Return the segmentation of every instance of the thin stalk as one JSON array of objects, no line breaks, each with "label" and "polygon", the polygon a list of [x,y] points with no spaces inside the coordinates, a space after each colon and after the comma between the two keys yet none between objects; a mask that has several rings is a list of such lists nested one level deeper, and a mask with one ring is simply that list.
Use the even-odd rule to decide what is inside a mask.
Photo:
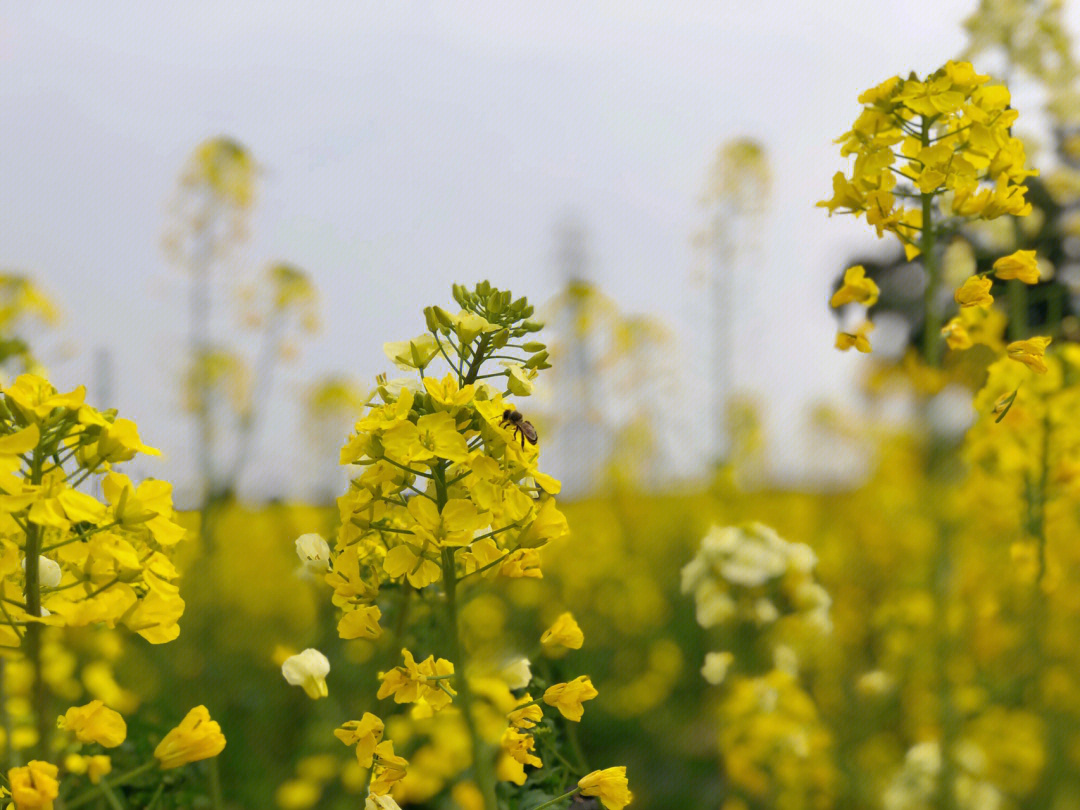
[{"label": "thin stalk", "polygon": [[[25,633],[26,652],[33,668],[32,704],[34,708],[38,739],[34,749],[36,758],[45,759],[52,726],[49,709],[50,699],[44,677],[42,658],[42,640],[45,626],[38,622],[28,622]],[[26,532],[25,563],[26,591],[26,611],[29,616],[41,617],[41,593],[39,563],[42,545],[41,526],[28,521]],[[30,473],[30,484],[37,486],[41,484],[42,476],[43,455],[40,445],[33,450]]]},{"label": "thin stalk", "polygon": [[5,742],[6,770],[8,771],[19,764],[16,750],[12,744],[12,737],[13,727],[10,715],[7,709],[6,691],[4,685],[6,663],[5,659],[0,658],[0,723],[5,735]]},{"label": "thin stalk", "polygon": [[949,609],[952,601],[953,555],[950,526],[942,525],[934,562],[933,585],[937,631],[935,655],[935,674],[938,687],[940,730],[940,739],[939,743],[941,762],[937,803],[938,810],[954,810],[956,806],[955,787],[956,771],[952,749],[959,733],[959,719],[953,702],[948,663],[950,659],[954,641],[950,626]]},{"label": "thin stalk", "polygon": [[100,784],[74,798],[66,804],[67,810],[73,810],[94,800],[101,797],[107,789],[119,787],[149,771],[157,767],[158,763],[155,758],[108,781],[103,780]]},{"label": "thin stalk", "polygon": [[458,679],[458,690],[462,711],[470,736],[473,755],[474,776],[483,798],[485,810],[497,810],[492,752],[477,730],[471,709],[472,697],[466,675],[467,665],[461,640],[457,606],[454,548],[443,548],[443,573],[446,598],[447,622],[451,645],[451,652],[456,669],[462,676]]},{"label": "thin stalk", "polygon": [[533,808],[531,810],[543,810],[543,809],[554,805],[562,801],[572,798],[580,792],[580,788],[575,787],[574,789]]},{"label": "thin stalk", "polygon": [[[467,663],[461,638],[457,606],[457,584],[456,567],[453,548],[442,548],[442,568],[446,600],[446,623],[451,646],[451,654],[455,670],[460,676],[457,680],[462,712],[470,736],[475,780],[483,798],[485,810],[497,810],[495,791],[494,757],[487,744],[481,737],[476,727],[471,708],[472,697],[466,675]],[[448,500],[445,480],[445,461],[433,470],[438,505],[440,513]]]},{"label": "thin stalk", "polygon": [[[935,243],[936,235],[933,220],[933,193],[922,193],[921,197],[922,213],[922,233],[920,241],[920,249],[926,276],[926,286],[924,292],[924,327],[923,344],[924,358],[928,365],[935,367],[940,365],[942,352],[942,344],[940,331],[942,326],[942,317],[937,299],[938,290],[940,285],[940,271]],[[932,118],[922,117],[921,142],[924,147],[930,144]]]},{"label": "thin stalk", "polygon": [[209,782],[211,798],[211,805],[214,810],[222,810],[223,806],[223,798],[218,757],[213,757],[209,764]]}]

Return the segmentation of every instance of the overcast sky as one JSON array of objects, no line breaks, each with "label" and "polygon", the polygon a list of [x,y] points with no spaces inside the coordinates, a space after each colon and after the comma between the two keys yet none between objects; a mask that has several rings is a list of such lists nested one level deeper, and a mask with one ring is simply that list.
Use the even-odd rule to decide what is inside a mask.
[{"label": "overcast sky", "polygon": [[[576,211],[589,227],[594,278],[626,311],[655,313],[677,328],[685,347],[705,325],[689,237],[702,223],[697,201],[711,155],[726,139],[748,135],[767,146],[775,187],[758,262],[739,271],[735,379],[766,402],[775,447],[797,457],[802,413],[812,400],[850,397],[850,380],[863,357],[833,351],[834,323],[825,306],[829,282],[847,256],[877,244],[871,229],[813,208],[842,164],[832,139],[849,128],[862,90],[896,73],[930,71],[959,53],[965,40],[960,24],[975,0],[800,2],[401,2],[0,3],[0,265],[31,272],[62,306],[72,357],[45,356],[60,387],[92,380],[94,350],[110,349],[117,369],[112,399],[170,459],[154,474],[184,479],[191,433],[176,407],[184,321],[184,281],[159,249],[167,207],[185,157],[205,137],[226,133],[248,145],[265,172],[247,256],[252,267],[280,258],[306,268],[323,292],[323,329],[276,388],[281,400],[295,395],[306,381],[336,370],[367,378],[386,367],[380,345],[421,331],[423,304],[448,301],[449,283],[487,278],[541,302],[555,291],[551,226],[565,211]],[[250,488],[299,493],[292,471],[300,454],[292,410],[282,404],[270,418]],[[708,370],[705,359],[689,354],[688,400]]]}]

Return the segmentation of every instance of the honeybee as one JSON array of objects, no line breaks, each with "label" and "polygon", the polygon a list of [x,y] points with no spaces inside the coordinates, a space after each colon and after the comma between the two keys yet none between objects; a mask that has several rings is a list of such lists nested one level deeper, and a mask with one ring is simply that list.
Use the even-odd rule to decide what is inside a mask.
[{"label": "honeybee", "polygon": [[510,426],[516,435],[520,437],[521,445],[523,450],[526,439],[531,445],[536,445],[538,440],[538,435],[536,429],[529,421],[525,420],[523,416],[519,411],[511,409],[506,409],[503,413],[503,418],[500,427]]}]

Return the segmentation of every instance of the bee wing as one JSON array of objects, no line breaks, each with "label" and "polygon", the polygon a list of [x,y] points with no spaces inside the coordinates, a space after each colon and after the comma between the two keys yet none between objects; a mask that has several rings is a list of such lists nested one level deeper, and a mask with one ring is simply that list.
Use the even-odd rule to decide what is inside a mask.
[{"label": "bee wing", "polygon": [[536,444],[538,440],[538,435],[536,429],[530,422],[524,420],[520,423],[520,427],[527,440],[532,444]]}]

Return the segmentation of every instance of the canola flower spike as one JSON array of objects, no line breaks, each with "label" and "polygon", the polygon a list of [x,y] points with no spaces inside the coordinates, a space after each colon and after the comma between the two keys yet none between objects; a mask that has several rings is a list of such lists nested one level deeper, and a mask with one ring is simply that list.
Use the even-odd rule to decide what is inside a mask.
[{"label": "canola flower spike", "polygon": [[[893,77],[858,96],[863,109],[850,130],[838,139],[842,156],[855,158],[849,175],[838,171],[833,178],[833,196],[816,204],[830,211],[865,216],[880,238],[889,232],[898,239],[909,262],[927,251],[923,262],[926,279],[923,350],[930,366],[939,364],[943,316],[936,295],[940,279],[936,246],[948,218],[952,224],[969,219],[991,220],[1004,216],[1026,216],[1033,208],[1025,198],[1025,180],[1038,172],[1027,168],[1023,143],[1010,132],[1018,116],[1006,87],[991,84],[989,76],[977,74],[970,63],[951,61],[924,79]],[[880,291],[864,277],[864,269],[858,266],[846,270],[843,284],[829,302],[834,307],[856,302],[873,307]],[[1021,251],[999,260],[993,268],[1000,278],[1036,283],[1038,275],[1033,252]],[[961,309],[992,306],[991,280],[980,275],[969,278],[954,296]],[[864,326],[854,332],[840,331],[835,346],[842,350],[872,351]],[[954,325],[945,335],[951,348],[964,348],[965,338]]]},{"label": "canola flower spike", "polygon": [[[518,398],[529,396],[538,373],[549,366],[546,346],[529,336],[540,329],[529,303],[483,282],[471,290],[455,284],[452,295],[460,308],[456,313],[433,306],[424,310],[427,332],[410,340],[383,344],[388,361],[409,376],[392,379],[380,375],[339,456],[340,463],[351,466],[354,478],[337,502],[341,525],[323,577],[333,591],[332,603],[342,611],[337,630],[342,638],[375,638],[384,606],[400,611],[407,595],[421,590],[421,598],[442,610],[449,658],[434,653],[419,662],[406,647],[400,665],[380,674],[377,698],[412,705],[410,716],[438,724],[451,723],[468,733],[475,784],[455,786],[454,797],[468,795],[467,805],[495,810],[495,779],[524,784],[524,766],[543,767],[531,732],[544,720],[540,700],[516,699],[510,689],[526,689],[532,680],[530,662],[522,657],[483,676],[471,670],[459,628],[459,590],[496,577],[542,579],[540,549],[569,535],[569,527],[555,500],[562,486],[538,466],[543,441],[526,440],[504,414],[521,411]],[[449,775],[440,768],[434,777],[425,746],[416,751],[418,776],[406,778],[407,761],[393,753],[393,741],[382,738],[383,725],[373,714],[341,726],[335,733],[345,744],[356,744],[358,764],[372,766],[367,804],[378,807],[391,790],[399,801],[424,802],[432,798],[426,779],[445,784]],[[581,703],[597,695],[587,676],[547,689],[544,699],[568,716],[582,717]],[[544,648],[581,648],[584,636],[570,614],[564,615],[544,635]],[[324,547],[312,537],[296,544],[304,566],[322,570]],[[497,757],[488,742],[502,738]],[[455,711],[443,712],[454,701]]]}]

